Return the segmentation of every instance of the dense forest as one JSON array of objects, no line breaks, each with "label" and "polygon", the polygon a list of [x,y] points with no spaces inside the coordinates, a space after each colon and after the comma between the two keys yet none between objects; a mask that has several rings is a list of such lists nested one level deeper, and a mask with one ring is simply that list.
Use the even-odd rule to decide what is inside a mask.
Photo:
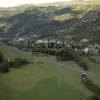
[{"label": "dense forest", "polygon": [[64,3],[64,2],[60,4],[58,3],[50,5],[48,4],[35,6],[33,5],[24,5],[12,8],[0,8],[0,36],[3,37],[9,38],[13,38],[17,36],[22,36],[26,35],[27,36],[32,34],[36,34],[43,38],[46,37],[57,37],[63,39],[65,39],[69,37],[70,36],[77,40],[86,37],[84,38],[88,38],[93,41],[100,42],[100,38],[99,40],[100,34],[100,1],[98,0],[95,1],[91,0],[80,0],[80,1],[69,3],[71,4]]}]

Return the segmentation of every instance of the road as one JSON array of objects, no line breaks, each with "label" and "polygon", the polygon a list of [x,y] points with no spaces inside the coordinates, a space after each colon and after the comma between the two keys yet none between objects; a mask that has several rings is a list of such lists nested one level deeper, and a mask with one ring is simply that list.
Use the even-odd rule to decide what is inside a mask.
[{"label": "road", "polygon": [[64,67],[63,68],[71,70],[81,74],[83,73],[87,73],[88,75],[88,77],[98,80],[100,80],[100,75],[90,71],[84,71],[81,69],[79,69],[75,67],[70,66],[66,64],[61,63],[56,61],[50,60],[49,58],[45,58],[43,59],[42,57],[42,61],[48,63],[46,62],[53,64],[55,64],[60,67]]}]

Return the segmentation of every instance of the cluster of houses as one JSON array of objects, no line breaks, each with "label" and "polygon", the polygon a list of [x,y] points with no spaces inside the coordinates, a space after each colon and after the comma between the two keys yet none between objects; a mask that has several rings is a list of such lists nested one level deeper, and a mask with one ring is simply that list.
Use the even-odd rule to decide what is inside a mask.
[{"label": "cluster of houses", "polygon": [[58,39],[54,39],[50,38],[52,39],[46,38],[41,38],[37,35],[33,34],[35,35],[33,35],[30,37],[25,36],[19,37],[17,37],[12,40],[8,41],[11,45],[11,43],[14,45],[19,44],[17,45],[22,45],[23,43],[23,45],[28,43],[28,41],[31,41],[31,43],[42,44],[54,43],[55,44],[64,44],[64,47],[71,48],[75,50],[77,52],[81,50],[82,51],[87,54],[98,54],[100,51],[100,44],[96,43],[89,43],[89,40],[86,38],[81,39],[80,42],[76,42],[72,40],[68,41],[69,40],[63,41]]},{"label": "cluster of houses", "polygon": [[100,51],[100,44],[96,43],[89,43],[89,40],[85,38],[84,37],[81,41],[80,39],[80,42],[76,43],[73,41],[69,41],[71,42],[64,41],[53,39],[52,39],[48,41],[48,39],[42,39],[36,40],[36,43],[40,44],[43,43],[47,44],[50,43],[60,44],[64,44],[65,49],[67,46],[67,48],[71,48],[75,50],[74,51],[78,52],[81,51],[87,54],[91,54],[95,55],[99,53]]}]

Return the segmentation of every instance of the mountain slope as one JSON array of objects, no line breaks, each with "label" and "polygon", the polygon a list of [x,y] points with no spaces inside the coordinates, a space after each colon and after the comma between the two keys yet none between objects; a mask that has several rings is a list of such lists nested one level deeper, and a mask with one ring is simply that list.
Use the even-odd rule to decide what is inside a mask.
[{"label": "mountain slope", "polygon": [[49,37],[47,36],[54,37],[59,37],[63,39],[67,37],[69,35],[73,36],[75,38],[79,37],[81,38],[86,37],[95,41],[96,41],[100,42],[99,40],[100,34],[100,18],[99,20],[100,14],[100,1],[98,0],[95,1],[95,2],[92,0],[80,0],[80,1],[68,3],[62,2],[64,3],[59,3],[57,6],[57,3],[51,6],[51,3],[49,6],[48,4],[42,5],[33,6],[33,5],[28,6],[28,5],[13,8],[15,10],[12,10],[12,8],[8,8],[11,14],[8,14],[7,16],[8,10],[3,8],[2,14],[0,9],[0,13],[1,14],[0,21],[0,32],[1,36],[13,38],[13,37],[27,35],[25,36],[29,36],[32,34],[36,34],[42,37]]}]

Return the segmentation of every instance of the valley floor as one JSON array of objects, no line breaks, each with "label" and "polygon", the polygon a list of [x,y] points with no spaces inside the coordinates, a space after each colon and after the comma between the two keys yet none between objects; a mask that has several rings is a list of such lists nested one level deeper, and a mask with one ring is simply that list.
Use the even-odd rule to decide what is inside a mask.
[{"label": "valley floor", "polygon": [[[92,95],[91,91],[90,91],[82,84],[81,79],[81,74],[67,68],[61,67],[60,67],[55,63],[50,63],[50,61],[54,61],[56,60],[55,57],[35,57],[37,56],[32,57],[30,53],[25,53],[12,48],[7,47],[3,45],[1,46],[0,47],[0,52],[1,50],[4,54],[4,57],[9,59],[19,57],[28,59],[29,61],[33,61],[33,64],[25,65],[18,69],[10,69],[10,72],[9,72],[5,74],[0,74],[0,100],[40,100],[67,100],[65,99],[72,100],[86,100],[87,97]],[[58,62],[61,64],[66,64],[66,66],[73,67],[80,70],[82,69],[74,62],[70,62],[72,61],[68,62]],[[46,59],[49,60],[49,61],[46,61]]]}]

